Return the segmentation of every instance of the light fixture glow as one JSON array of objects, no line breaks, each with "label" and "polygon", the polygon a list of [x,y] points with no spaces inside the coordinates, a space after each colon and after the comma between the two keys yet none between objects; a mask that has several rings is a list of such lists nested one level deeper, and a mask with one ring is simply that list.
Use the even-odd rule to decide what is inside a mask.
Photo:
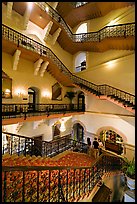
[{"label": "light fixture glow", "polygon": [[61,122],[60,131],[63,132],[66,130],[65,123],[64,125],[65,122],[62,118]]},{"label": "light fixture glow", "polygon": [[45,6],[47,7],[45,9],[48,14],[49,11],[49,7]]},{"label": "light fixture glow", "polygon": [[116,25],[117,23],[117,19],[113,19],[115,20],[111,20],[107,25],[108,26]]},{"label": "light fixture glow", "polygon": [[32,10],[33,2],[28,2],[28,9],[31,10]]},{"label": "light fixture glow", "polygon": [[51,96],[50,92],[46,90],[44,92],[43,90],[42,96],[48,98],[52,97]]},{"label": "light fixture glow", "polygon": [[6,89],[5,92],[5,94],[9,94],[11,91],[8,89]]},{"label": "light fixture glow", "polygon": [[18,97],[23,97],[21,96],[25,95],[25,90],[21,89],[16,89],[15,91],[15,95],[20,96]]},{"label": "light fixture glow", "polygon": [[107,62],[106,61],[107,68],[111,69],[112,68],[114,67],[116,62],[114,61],[116,60],[112,60]]},{"label": "light fixture glow", "polygon": [[61,123],[60,130],[62,132],[64,132],[66,129],[64,123]]}]

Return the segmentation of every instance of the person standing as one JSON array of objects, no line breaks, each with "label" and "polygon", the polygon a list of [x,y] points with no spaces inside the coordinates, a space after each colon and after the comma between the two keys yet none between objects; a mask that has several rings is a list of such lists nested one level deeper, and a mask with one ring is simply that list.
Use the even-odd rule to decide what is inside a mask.
[{"label": "person standing", "polygon": [[99,155],[103,154],[102,153],[103,144],[101,140],[99,139],[98,138],[99,148]]},{"label": "person standing", "polygon": [[96,137],[95,139],[94,137],[93,145],[94,153],[94,157],[97,158],[98,157],[99,149],[99,144]]}]

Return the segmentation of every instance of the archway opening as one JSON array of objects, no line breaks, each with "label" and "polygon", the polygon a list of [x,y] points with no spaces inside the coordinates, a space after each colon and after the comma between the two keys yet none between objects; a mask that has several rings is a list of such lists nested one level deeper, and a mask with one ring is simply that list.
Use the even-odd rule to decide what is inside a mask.
[{"label": "archway opening", "polygon": [[39,89],[35,87],[29,87],[28,90],[28,102],[29,108],[28,106],[29,110],[30,111],[34,111],[36,108],[36,104],[40,103],[39,102]]},{"label": "archway opening", "polygon": [[85,108],[85,96],[83,92],[80,92],[78,95],[78,109],[82,109],[84,112]]},{"label": "archway opening", "polygon": [[73,125],[73,127],[74,139],[80,142],[83,142],[84,140],[84,129],[82,125],[79,123],[77,123]]},{"label": "archway opening", "polygon": [[79,72],[85,70],[86,68],[86,52],[82,52],[78,54],[75,59],[75,72]]}]

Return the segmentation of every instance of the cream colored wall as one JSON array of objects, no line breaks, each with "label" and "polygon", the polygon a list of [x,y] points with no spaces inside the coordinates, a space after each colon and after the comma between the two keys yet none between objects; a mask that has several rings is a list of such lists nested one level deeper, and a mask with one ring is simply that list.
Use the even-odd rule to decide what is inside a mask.
[{"label": "cream colored wall", "polygon": [[73,70],[73,55],[72,55],[61,48],[61,47],[58,43],[57,41],[54,46],[53,44],[52,46],[49,42],[48,46],[60,60],[72,73]]},{"label": "cream colored wall", "polygon": [[[12,94],[13,98],[11,99],[3,99],[2,102],[9,103],[14,103],[19,102],[17,103],[22,103],[22,102],[26,103],[29,101],[25,100],[23,102],[23,98],[28,98],[28,88],[31,87],[36,87],[40,90],[39,97],[39,103],[69,103],[69,102],[64,96],[67,90],[69,90],[68,88],[63,86],[60,84],[62,88],[62,101],[52,100],[51,101],[52,87],[57,81],[46,71],[45,72],[43,77],[40,76],[39,71],[37,76],[34,76],[34,71],[33,62],[20,58],[17,70],[13,70],[12,67],[12,56],[4,52],[2,54],[2,70],[12,78]],[[24,93],[22,97],[19,97],[16,93],[17,89],[20,89],[24,91]],[[46,97],[43,97],[42,94],[44,91],[48,91],[50,95],[50,98]]]},{"label": "cream colored wall", "polygon": [[[53,130],[52,126],[58,121],[60,120],[60,118],[56,118],[54,119],[49,119],[41,121],[39,121],[23,122],[21,127],[18,132],[17,130],[18,124],[5,125],[5,131],[8,132],[15,134],[24,136],[31,137],[42,135],[43,135],[42,140],[45,141],[51,141],[53,138]],[[64,132],[60,132],[60,135],[61,137],[65,135],[71,134],[71,127],[72,121],[70,117],[65,123],[66,130]],[[35,125],[34,123],[36,123],[36,127]]]},{"label": "cream colored wall", "polygon": [[[135,114],[129,111],[124,108],[117,105],[113,103],[112,102],[105,99],[101,99],[94,96],[90,94],[91,95],[85,94],[85,101],[86,107],[86,111],[90,111],[100,113],[104,113],[115,114],[119,115],[120,113],[122,119],[125,120],[130,123],[130,124],[135,126]],[[124,116],[122,116],[122,115],[126,115]],[[132,117],[127,117],[130,116]]]},{"label": "cream colored wall", "polygon": [[86,113],[83,115],[73,116],[73,123],[76,120],[80,121],[85,125],[87,133],[88,132],[90,132],[96,134],[101,127],[108,127],[108,126],[118,131],[126,138],[127,138],[127,143],[130,144],[135,144],[135,126],[132,125],[124,120],[118,116],[112,115],[106,114],[108,115],[102,114],[90,113]]},{"label": "cream colored wall", "polygon": [[113,25],[128,23],[135,22],[135,8],[134,6],[131,6],[123,8],[115,10],[114,10],[105,15],[105,16],[94,19],[88,21],[88,30],[89,28],[88,32],[92,32],[97,31],[108,25],[112,20],[115,20],[115,23]]},{"label": "cream colored wall", "polygon": [[55,45],[52,45],[52,35],[49,39],[48,42],[45,42],[44,39],[46,31],[46,27],[43,29],[41,29],[41,28],[30,21],[29,20],[27,28],[28,29],[24,30],[23,25],[23,17],[13,10],[12,11],[12,18],[10,19],[9,20],[6,16],[6,7],[3,3],[2,5],[2,23],[14,29],[23,34],[24,34],[34,40],[50,48],[54,53],[61,61],[65,66],[73,70],[73,56],[69,53],[67,52],[63,49],[61,47],[56,41]]},{"label": "cream colored wall", "polygon": [[115,10],[113,10],[104,16],[97,18],[86,21],[84,21],[75,27],[73,29],[73,33],[76,33],[76,31],[80,25],[86,22],[87,22],[88,33],[89,32],[95,32],[101,29],[106,26],[113,20],[115,20],[115,23],[113,25],[128,23],[136,22],[135,21],[135,6],[130,6],[128,7],[122,8]]},{"label": "cream colored wall", "polygon": [[[114,87],[130,93],[133,94],[135,93],[135,54],[132,54],[128,56],[118,58],[118,55],[116,60],[116,57],[115,59],[116,54],[116,51],[109,51],[106,53],[93,53],[90,55],[91,67],[89,62],[87,69],[81,72],[77,73],[77,77],[78,76],[96,84],[106,84],[110,85]],[[109,65],[106,63],[102,63],[104,59],[104,55],[106,60],[109,59],[111,59],[112,60],[114,56],[114,58],[113,64]],[[97,64],[101,64],[96,66],[95,67],[95,63],[97,59]],[[92,58],[93,60],[94,68],[92,65]],[[118,51],[117,51],[118,54],[120,52]],[[110,58],[110,54],[112,57]],[[108,57],[107,55],[108,53]]]}]

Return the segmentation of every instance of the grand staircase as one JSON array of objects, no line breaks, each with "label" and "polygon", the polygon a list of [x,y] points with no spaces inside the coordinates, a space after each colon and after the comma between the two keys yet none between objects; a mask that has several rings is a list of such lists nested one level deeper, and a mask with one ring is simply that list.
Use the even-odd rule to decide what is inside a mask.
[{"label": "grand staircase", "polygon": [[[27,141],[24,143],[27,144],[34,140],[31,138],[22,136],[18,136],[14,134],[9,133],[10,137],[11,135],[10,145],[6,152],[3,152],[2,161],[2,202],[67,202],[74,202],[81,201],[90,195],[96,185],[100,184],[105,173],[117,172],[122,173],[121,168],[124,163],[123,159],[118,156],[107,154],[103,154],[95,161],[91,165],[90,163],[92,159],[83,153],[77,153],[75,154],[82,154],[75,157],[80,157],[79,160],[74,157],[74,152],[67,154],[62,158],[52,159],[48,157],[42,156],[29,155],[29,153],[26,149],[27,154],[19,154],[19,147],[22,147],[21,142],[23,140]],[[62,138],[59,142],[59,147],[65,147],[65,142],[63,146],[62,145]],[[71,163],[72,158],[73,158],[73,163],[75,159],[77,163],[73,166]],[[50,153],[51,144],[47,142],[49,151]],[[16,142],[16,147],[15,144],[15,137],[19,139]],[[72,153],[73,157],[71,158]],[[75,166],[76,164],[79,166]]]},{"label": "grand staircase", "polygon": [[[8,48],[10,43],[12,49],[8,49],[9,54],[10,53],[14,51],[13,50],[19,49],[23,52],[34,53],[37,57],[42,56],[45,61],[49,60],[50,62],[47,71],[57,80],[65,86],[74,87],[78,87],[82,90],[84,90],[98,97],[102,98],[104,95],[106,99],[117,104],[126,109],[134,113],[135,111],[135,96],[131,94],[113,87],[106,84],[101,85],[97,85],[93,83],[76,76],[76,75],[72,74],[67,68],[58,58],[49,48],[39,43],[8,27],[4,25],[2,25],[3,46],[3,50],[7,51],[7,47],[8,45]],[[22,45],[20,39],[24,39],[22,40],[26,42],[27,45],[28,41],[30,46],[32,47],[36,47],[32,50],[30,50],[30,47]],[[32,55],[26,55],[28,57]]]}]

